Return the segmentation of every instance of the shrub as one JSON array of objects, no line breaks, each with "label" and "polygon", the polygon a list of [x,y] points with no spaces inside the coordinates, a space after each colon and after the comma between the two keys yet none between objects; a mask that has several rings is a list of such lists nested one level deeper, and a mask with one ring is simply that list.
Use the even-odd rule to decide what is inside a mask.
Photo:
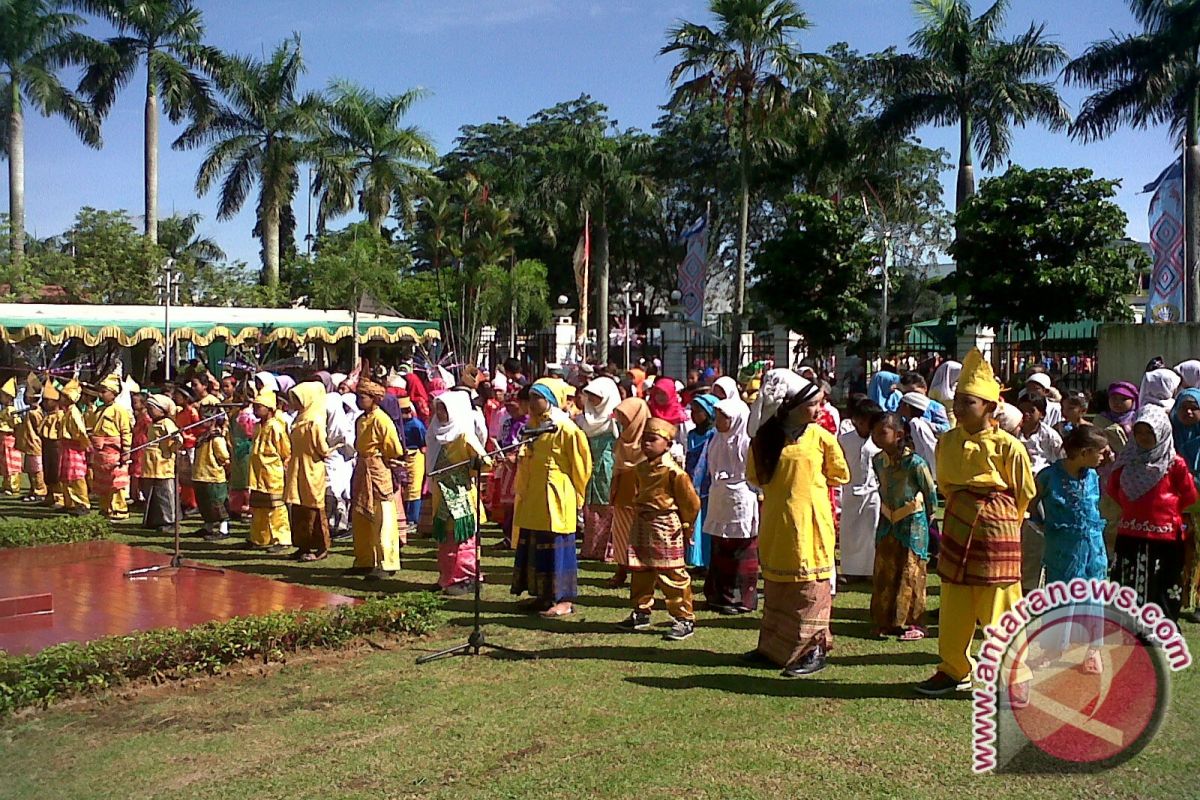
[{"label": "shrub", "polygon": [[44,706],[61,699],[102,691],[132,680],[148,678],[156,682],[196,675],[217,674],[226,666],[252,657],[266,663],[284,660],[287,653],[306,648],[342,648],[366,633],[424,634],[434,629],[440,602],[435,596],[423,593],[370,599],[360,604],[297,612],[285,612],[206,623],[185,630],[165,629],[104,638],[92,642],[58,644],[33,655],[10,655],[0,652],[0,717],[29,706]]},{"label": "shrub", "polygon": [[77,542],[110,537],[113,532],[111,523],[101,515],[93,513],[81,517],[59,516],[48,518],[0,518],[0,548],[9,548]]}]

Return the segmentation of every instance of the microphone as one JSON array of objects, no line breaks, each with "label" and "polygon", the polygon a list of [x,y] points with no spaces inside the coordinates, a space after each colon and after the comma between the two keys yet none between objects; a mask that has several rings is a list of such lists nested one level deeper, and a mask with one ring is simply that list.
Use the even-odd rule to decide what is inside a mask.
[{"label": "microphone", "polygon": [[557,424],[553,423],[549,423],[539,427],[529,428],[525,428],[521,434],[521,439],[531,439],[539,437],[543,435],[555,432],[558,428]]}]

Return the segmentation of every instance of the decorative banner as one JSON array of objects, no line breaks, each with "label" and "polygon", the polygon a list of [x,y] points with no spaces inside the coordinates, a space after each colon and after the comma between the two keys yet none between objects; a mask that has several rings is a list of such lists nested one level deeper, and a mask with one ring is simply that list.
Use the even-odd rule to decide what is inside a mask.
[{"label": "decorative banner", "polygon": [[576,246],[573,257],[573,266],[578,296],[580,303],[580,323],[579,328],[581,336],[587,337],[589,317],[590,261],[590,212],[585,212],[585,224]]},{"label": "decorative banner", "polygon": [[1153,254],[1153,267],[1144,319],[1149,324],[1180,322],[1183,317],[1185,277],[1184,258],[1184,187],[1182,161],[1176,160],[1162,172],[1155,181],[1145,186],[1142,192],[1154,192],[1149,209],[1150,242]]},{"label": "decorative banner", "polygon": [[681,235],[681,240],[686,246],[686,254],[679,266],[679,290],[681,294],[681,304],[684,316],[699,325],[704,323],[704,299],[707,276],[707,213],[701,217]]}]

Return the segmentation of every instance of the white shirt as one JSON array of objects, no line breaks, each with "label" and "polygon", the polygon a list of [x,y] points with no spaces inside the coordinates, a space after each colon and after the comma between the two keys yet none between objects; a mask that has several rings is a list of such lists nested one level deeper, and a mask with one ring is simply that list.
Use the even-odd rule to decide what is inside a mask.
[{"label": "white shirt", "polygon": [[1052,428],[1063,420],[1061,406],[1059,402],[1046,399],[1046,411],[1043,423]]},{"label": "white shirt", "polygon": [[921,417],[908,419],[910,433],[913,443],[914,452],[919,455],[927,462],[932,476],[936,483],[936,462],[935,453],[937,445],[937,435],[931,422]]},{"label": "white shirt", "polygon": [[1046,419],[1041,422],[1038,429],[1028,436],[1021,431],[1018,432],[1018,438],[1025,446],[1030,456],[1032,473],[1036,474],[1057,461],[1065,457],[1061,436],[1047,424],[1048,414]]},{"label": "white shirt", "polygon": [[879,451],[871,439],[860,436],[856,429],[852,429],[838,436],[838,442],[842,449],[849,468],[850,478],[847,487],[854,496],[865,496],[878,491],[878,480],[872,465],[872,460]]}]

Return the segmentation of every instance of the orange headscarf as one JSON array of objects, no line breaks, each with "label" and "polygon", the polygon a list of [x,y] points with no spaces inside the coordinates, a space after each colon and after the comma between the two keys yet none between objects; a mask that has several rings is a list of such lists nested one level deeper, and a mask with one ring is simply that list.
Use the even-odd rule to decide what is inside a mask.
[{"label": "orange headscarf", "polygon": [[646,371],[638,367],[632,367],[626,372],[633,384],[636,397],[642,397],[644,393],[643,389],[646,378]]},{"label": "orange headscarf", "polygon": [[617,445],[615,471],[622,472],[633,468],[645,459],[641,446],[641,440],[646,425],[650,418],[650,412],[648,404],[640,398],[630,397],[618,404],[614,413],[620,416],[623,426]]}]

